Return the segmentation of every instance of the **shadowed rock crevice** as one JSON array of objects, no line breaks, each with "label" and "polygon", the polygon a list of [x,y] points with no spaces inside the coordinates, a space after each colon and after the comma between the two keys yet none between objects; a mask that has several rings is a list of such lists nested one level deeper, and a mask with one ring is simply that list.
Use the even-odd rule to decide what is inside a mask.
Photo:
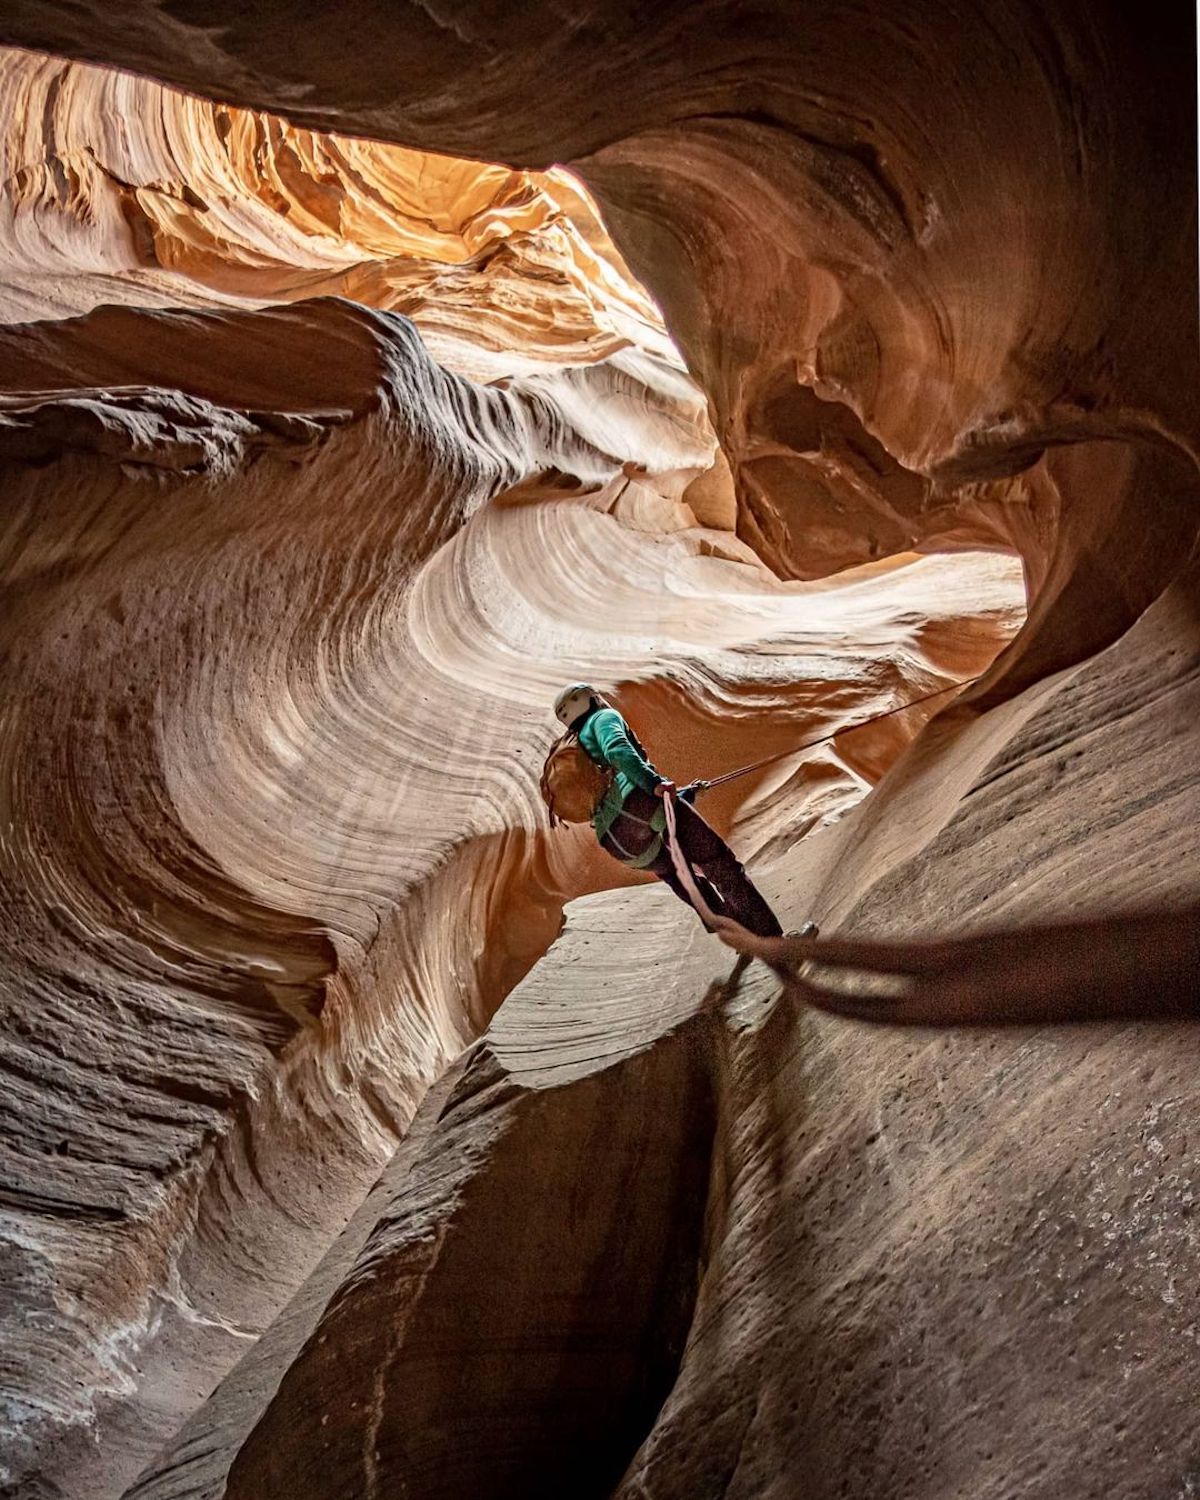
[{"label": "shadowed rock crevice", "polygon": [[[586,1057],[586,1010],[573,1021],[568,993],[552,1008],[533,976],[510,1000],[486,1041],[465,1069],[402,1190],[388,1205],[333,1301],[230,1471],[229,1500],[310,1492],[326,1500],[403,1493],[453,1500],[468,1494],[487,1500],[570,1496],[599,1500],[610,1494],[649,1431],[673,1384],[689,1331],[702,1262],[716,1118],[711,1021],[701,1017],[670,1036],[637,1048],[638,1022],[661,1026],[664,1019],[632,1006],[614,1030],[629,1055],[611,1062],[614,1036],[606,1037],[600,1056]],[[589,917],[581,937],[568,933],[567,950],[586,951]],[[667,911],[663,931],[680,933],[680,913]],[[288,1437],[311,1430],[313,1443]],[[550,969],[562,985],[562,962]]]}]

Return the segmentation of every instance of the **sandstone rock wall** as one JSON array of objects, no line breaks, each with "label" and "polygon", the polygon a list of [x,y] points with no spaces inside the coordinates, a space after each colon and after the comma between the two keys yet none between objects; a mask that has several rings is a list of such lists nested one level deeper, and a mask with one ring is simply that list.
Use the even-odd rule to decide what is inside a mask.
[{"label": "sandstone rock wall", "polygon": [[[712,406],[719,437],[739,483],[743,531],[780,565],[806,575],[961,530],[966,516],[986,530],[1027,530],[1028,491],[987,485],[1026,468],[1047,445],[1104,437],[1196,455],[1197,394],[1178,373],[1196,361],[1193,18],[1183,11],[1145,26],[1119,3],[953,7],[926,0],[905,18],[872,1],[742,9],[689,0],[662,9],[651,34],[633,13],[588,12],[570,19],[535,1],[498,13],[464,2],[316,15],[280,8],[254,21],[204,5],[134,5],[129,25],[94,16],[84,30],[71,8],[40,0],[16,0],[0,38],[86,57],[100,57],[236,102],[277,109],[296,120],[524,166],[571,161],[595,190],[629,262],[652,290]],[[945,479],[985,486],[966,506],[937,504]],[[864,506],[863,477],[883,494]],[[792,548],[791,527],[803,527],[804,547]]]},{"label": "sandstone rock wall", "polygon": [[[793,1007],[765,969],[737,974],[664,892],[642,892],[572,905],[565,934],[504,1007],[426,1134],[417,1165],[393,1195],[224,1481],[223,1473],[263,1392],[234,1377],[221,1407],[205,1416],[209,1495],[388,1494],[743,1496],[992,1495],[1167,1497],[1196,1483],[1196,1198],[1194,1025],[1121,1024],[931,1032],[824,1017]],[[770,867],[765,885],[790,922],[814,910],[856,933],[937,933],[1061,919],[1107,907],[1172,906],[1192,925],[1200,892],[1190,838],[1200,806],[1195,734],[1200,655],[1177,644],[1198,597],[1194,572],[1109,653],[1009,705],[1005,725],[967,731],[941,760],[961,791],[900,848],[881,849],[890,797],[919,804],[919,745],[869,803]],[[188,1464],[171,1452],[132,1493],[165,1500]],[[1114,978],[1100,947],[1083,961],[1098,996]],[[1136,791],[1113,770],[1134,758],[1141,769]],[[1193,926],[1191,1004],[1199,1006]],[[1109,1003],[1125,1008],[1124,974]]]},{"label": "sandstone rock wall", "polygon": [[[476,1031],[553,935],[563,897],[613,877],[579,838],[547,844],[536,810],[536,771],[549,731],[544,706],[564,672],[600,671],[606,682],[669,660],[695,707],[675,754],[737,763],[769,711],[777,744],[983,666],[1020,616],[1012,566],[930,558],[841,580],[835,588],[778,585],[759,569],[708,554],[721,536],[685,529],[675,540],[622,524],[605,506],[518,503],[462,521],[505,479],[545,463],[595,479],[604,462],[544,401],[472,386],[438,370],[396,317],[325,300],[271,313],[172,315],[114,311],[9,332],[14,370],[28,378],[31,351],[98,383],[105,336],[160,380],[161,429],[145,389],[123,404],[99,383],[40,400],[24,432],[58,435],[75,409],[87,415],[67,457],[13,471],[9,597],[11,682],[6,785],[21,838],[6,850],[7,991],[14,1014],[36,1019],[12,1038],[5,1150],[22,1243],[12,1279],[44,1285],[55,1309],[31,1325],[14,1295],[8,1352],[15,1390],[41,1392],[25,1432],[33,1455],[49,1440],[66,1472],[94,1458],[90,1429],[98,1406],[112,1435],[111,1460],[128,1478],[301,1278],[392,1148],[424,1086]],[[825,817],[859,796],[870,773],[842,765],[836,753],[814,756],[795,781],[819,794],[806,816]],[[220,358],[251,319],[260,363]],[[271,390],[281,352],[312,373]],[[665,557],[680,603],[656,595]],[[625,623],[596,637],[600,606]],[[185,1377],[164,1385],[156,1352]],[[333,392],[358,403],[330,415]]]},{"label": "sandstone rock wall", "polygon": [[[5,972],[5,1485],[21,1495],[118,1495],[191,1412],[224,1454],[203,1482],[215,1487],[296,1350],[278,1338],[233,1420],[198,1405],[303,1282],[393,1149],[423,1091],[547,948],[565,900],[617,878],[581,836],[546,837],[533,789],[553,686],[577,674],[618,690],[670,772],[718,771],[987,669],[1021,619],[1020,556],[1031,609],[1017,640],[851,817],[830,828],[896,761],[932,708],[786,762],[712,802],[715,819],[798,886],[783,905],[851,934],[898,935],[1194,901],[1193,592],[1170,585],[1196,541],[1195,101],[1188,16],[1135,17],[1117,4],[723,7],[687,2],[642,14],[521,7],[123,6],[119,12],[13,0],[0,39],[81,59],[4,58],[4,310],[0,365],[6,709],[3,724]],[[1182,1125],[1123,1197],[1147,1109],[1183,1120],[1192,1104],[1174,1038],[942,1038],[932,1048],[774,1011],[748,1041],[690,1022],[702,1060],[654,1038],[691,1009],[714,971],[664,975],[658,953],[688,930],[676,912],[643,953],[656,1002],[632,1039],[588,996],[569,1054],[615,1031],[627,1061],[541,1101],[509,1093],[510,1064],[477,1060],[426,1146],[499,1204],[517,1180],[543,1248],[566,1229],[543,1207],[573,1171],[588,1191],[587,1234],[622,1225],[628,1154],[651,1149],[645,1098],[679,1087],[692,1102],[656,1159],[663,1184],[710,1139],[713,1174],[699,1253],[687,1204],[666,1214],[680,1254],[629,1268],[605,1321],[630,1313],[614,1361],[635,1378],[637,1338],[687,1346],[673,1390],[662,1365],[613,1429],[573,1428],[648,1494],[883,1493],[1172,1494],[1196,1482],[1178,1414],[1190,1399],[1180,1281],[1148,1280],[1139,1240],[1162,1230],[1161,1259],[1192,1267],[1191,1239],[1140,1210],[1171,1198],[1183,1222],[1193,1174]],[[380,1357],[356,1272],[330,1312],[379,1390],[327,1443],[315,1427],[280,1470],[267,1438],[340,1347],[302,1353],[235,1468],[236,1484],[287,1493],[319,1462],[332,1488],[431,1480],[453,1378],[430,1353],[503,1214],[475,1214],[456,1276],[373,1288],[411,1301],[412,1343]],[[539,1348],[574,1351],[581,1306],[597,1285],[584,1234],[556,1311],[516,1298],[508,1343],[535,1328],[522,1430],[502,1466],[463,1452],[473,1482],[550,1483],[529,1457],[552,1410]],[[1067,1231],[1091,1213],[1070,1175],[1092,1142],[1098,1221],[1030,1287],[1044,1222],[1023,1212],[1025,1166]],[[451,1201],[411,1217],[394,1172],[376,1268],[458,1212]],[[412,1455],[395,1392],[409,1354],[430,1377],[423,1455]],[[1028,1365],[1044,1324],[1085,1357],[1072,1405],[1061,1360]],[[516,1420],[467,1343],[453,1343],[493,1424]],[[995,1357],[971,1282],[1017,1304]],[[530,1179],[505,1143],[538,1118],[550,1145]],[[1028,1117],[1031,1145],[988,1144],[1006,1107]],[[954,1068],[962,1096],[944,1130],[923,1124]],[[1060,1073],[1093,1108],[1085,1128],[1053,1102]],[[651,1242],[663,1194],[649,1194],[629,1220]],[[354,1245],[302,1297],[312,1319]],[[626,928],[661,897],[635,891],[614,906]],[[586,1161],[608,1139],[625,1144],[593,1184]],[[1104,1434],[1084,1455],[1068,1436],[1094,1417]],[[863,1099],[892,1112],[872,1142]],[[1140,1420],[1134,1442],[1117,1413],[1121,1389]],[[1052,1296],[1060,1271],[1088,1316]],[[873,1082],[889,1071],[907,1080],[899,1101]],[[514,1276],[537,1255],[509,1241]]]}]

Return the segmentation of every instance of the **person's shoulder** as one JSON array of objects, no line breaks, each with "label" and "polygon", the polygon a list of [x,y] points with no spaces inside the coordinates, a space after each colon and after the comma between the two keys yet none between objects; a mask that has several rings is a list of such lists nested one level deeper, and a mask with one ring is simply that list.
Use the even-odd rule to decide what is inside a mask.
[{"label": "person's shoulder", "polygon": [[626,726],[625,721],[619,710],[607,705],[591,713],[585,725],[597,732],[619,728],[623,730]]}]

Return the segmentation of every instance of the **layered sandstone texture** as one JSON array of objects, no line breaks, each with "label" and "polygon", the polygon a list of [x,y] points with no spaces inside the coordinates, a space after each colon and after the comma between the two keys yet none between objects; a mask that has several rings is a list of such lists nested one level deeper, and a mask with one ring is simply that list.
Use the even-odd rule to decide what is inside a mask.
[{"label": "layered sandstone texture", "polygon": [[[118,8],[13,0],[0,18],[0,317],[3,986],[0,1488],[20,1497],[699,1496],[1184,1496],[1200,1484],[1197,1449],[1194,1027],[1137,1021],[1186,982],[1197,904],[1197,473],[1195,91],[1188,17],[1138,18],[1116,3],[662,5],[243,6],[137,0]],[[664,891],[630,885],[581,830],[548,830],[535,791],[554,688],[579,676],[615,692],[668,774],[710,774],[829,735],[708,800],[787,918],[854,941],[955,939],[976,1025],[932,1033],[812,1014],[761,965],[742,970]],[[1015,1031],[975,934],[1096,920],[1067,939],[1109,1025],[1061,1029],[1048,982]],[[946,995],[899,959],[894,983],[835,975],[847,1010],[954,1021]],[[856,721],[944,688],[945,695],[856,734]]]},{"label": "layered sandstone texture", "polygon": [[[1120,971],[1129,918],[1088,923],[1089,948],[1072,977],[1115,1023],[1058,1028],[1049,961],[1015,1031],[1002,1007],[965,1028],[869,1027],[795,1007],[765,969],[738,970],[664,890],[591,896],[569,906],[566,930],[420,1112],[411,1136],[303,1292],[129,1492],[129,1500],[228,1495],[640,1496],[1103,1495],[1159,1500],[1194,1486],[1196,1201],[1194,1023],[1130,1021],[1129,976]],[[1050,922],[1063,946],[1085,912],[1169,909],[1139,979],[1196,1011],[1200,949],[1191,834],[1200,811],[1200,650],[1179,648],[1181,628],[1200,604],[1200,575],[1194,567],[1119,644],[970,724],[950,747],[920,742],[871,800],[763,873],[764,887],[790,922],[812,913],[867,942],[900,931],[918,939],[1021,924],[1034,952]],[[983,937],[962,944],[957,978],[1004,990]],[[1141,770],[1136,792],[1113,769],[1133,758]]]}]

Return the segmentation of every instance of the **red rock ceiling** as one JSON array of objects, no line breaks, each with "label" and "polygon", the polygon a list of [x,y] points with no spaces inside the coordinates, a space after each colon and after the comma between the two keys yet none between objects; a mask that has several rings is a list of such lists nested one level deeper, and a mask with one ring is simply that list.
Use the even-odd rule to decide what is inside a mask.
[{"label": "red rock ceiling", "polygon": [[[1190,1408],[1181,1284],[1196,1285],[1195,1247],[1168,1222],[1196,1178],[1182,1123],[1164,1129],[1139,1232],[1121,1186],[1154,1108],[1181,1122],[1197,1102],[1173,1033],[914,1044],[796,1016],[757,969],[733,1013],[683,1023],[727,967],[652,891],[593,896],[543,962],[566,900],[615,882],[585,837],[548,837],[535,796],[553,686],[581,674],[617,689],[670,772],[718,771],[988,668],[1030,610],[1014,645],[851,814],[931,716],[927,709],[818,750],[713,801],[791,921],[900,937],[1197,901],[1194,583],[1176,580],[1196,533],[1195,125],[1185,28],[1137,26],[1116,7],[817,5],[552,12],[541,7],[122,6],[119,14],[15,0],[0,39],[89,61],[10,51],[2,60],[0,420],[6,703],[0,747],[5,965],[5,1483],[22,1495],[141,1493],[235,1494],[564,1493],[541,1459],[551,1416],[620,1494],[874,1494],[1060,1494],[1086,1468],[1086,1492],[1158,1498],[1188,1482],[1176,1411]],[[1041,1330],[1072,1317],[1024,1204],[1031,1179],[1076,1249],[1055,1262],[1091,1319],[1063,1338],[1088,1368],[1096,1437],[1086,1455],[1045,1426],[1058,1389],[1029,1379]],[[604,1304],[632,1405],[613,1430],[543,1390],[542,1349],[569,1351],[582,1391],[595,1376],[580,1346],[599,1237],[624,1233],[629,1252]],[[442,1088],[368,1204],[362,1198],[433,1081],[529,973],[487,1041]],[[996,1363],[969,1288],[987,1274],[1011,1305]],[[456,1391],[469,1390],[479,1452],[444,1438]],[[488,1364],[493,1334],[524,1362],[519,1402]],[[412,1285],[401,1272],[451,1231],[462,1250]],[[679,1174],[709,1194],[703,1226],[671,1196]],[[491,1256],[509,1277],[455,1323]],[[672,1352],[640,1397],[638,1339]],[[976,1381],[1005,1392],[1009,1420],[980,1420]],[[1178,1268],[1166,1280],[1132,1248],[1144,1230]],[[1118,1454],[1122,1401],[1141,1412],[1140,1437]],[[1027,1117],[1028,1180],[1004,1119]],[[1077,1192],[1060,1184],[1083,1152],[1093,1167]],[[1139,1350],[1134,1366],[1105,1361],[1102,1341]],[[1105,1254],[1128,1276],[1123,1292],[1098,1279]],[[567,1236],[561,1201],[587,1198]]]}]

